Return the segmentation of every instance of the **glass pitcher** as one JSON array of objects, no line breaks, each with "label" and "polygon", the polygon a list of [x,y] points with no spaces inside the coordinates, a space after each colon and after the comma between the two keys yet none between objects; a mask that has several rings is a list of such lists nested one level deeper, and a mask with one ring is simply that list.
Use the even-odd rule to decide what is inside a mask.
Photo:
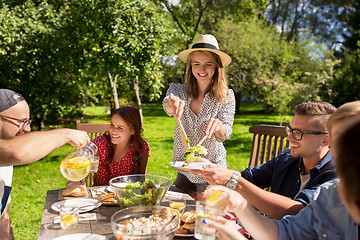
[{"label": "glass pitcher", "polygon": [[63,176],[67,179],[73,181],[78,181],[83,179],[89,174],[91,167],[92,162],[98,151],[98,147],[93,143],[91,142],[84,147],[75,150],[66,156],[62,161],[60,165],[60,170]]}]

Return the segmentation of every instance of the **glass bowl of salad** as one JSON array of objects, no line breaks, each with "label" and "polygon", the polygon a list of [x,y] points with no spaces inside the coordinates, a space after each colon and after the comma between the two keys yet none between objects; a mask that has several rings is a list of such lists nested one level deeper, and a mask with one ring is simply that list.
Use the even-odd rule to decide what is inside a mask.
[{"label": "glass bowl of salad", "polygon": [[169,207],[160,206],[154,205],[156,206],[142,206],[125,208],[113,214],[111,218],[111,223],[113,232],[117,240],[128,240],[132,239],[143,240],[170,240],[174,238],[175,232],[178,228],[180,223],[179,219],[180,215],[178,211]]},{"label": "glass bowl of salad", "polygon": [[113,178],[109,181],[109,183],[115,194],[117,198],[119,204],[121,208],[126,208],[134,206],[159,205],[165,194],[171,184],[171,180],[165,177],[153,175],[139,174],[133,175],[126,175]]}]

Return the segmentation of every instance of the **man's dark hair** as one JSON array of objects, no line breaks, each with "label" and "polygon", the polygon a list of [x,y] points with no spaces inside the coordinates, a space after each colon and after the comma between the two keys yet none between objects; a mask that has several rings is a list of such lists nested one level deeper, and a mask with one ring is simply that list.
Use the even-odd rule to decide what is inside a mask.
[{"label": "man's dark hair", "polygon": [[294,115],[311,116],[317,117],[316,126],[317,127],[319,131],[325,131],[327,122],[330,116],[336,111],[336,107],[331,104],[327,102],[313,101],[304,101],[296,106],[294,110]]}]

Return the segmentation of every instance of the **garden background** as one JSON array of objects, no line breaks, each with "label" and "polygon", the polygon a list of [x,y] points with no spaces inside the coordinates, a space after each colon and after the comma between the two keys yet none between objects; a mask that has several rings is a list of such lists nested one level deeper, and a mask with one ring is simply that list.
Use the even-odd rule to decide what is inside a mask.
[{"label": "garden background", "polygon": [[[107,122],[109,118],[107,113],[121,105],[132,105],[138,107],[144,116],[144,136],[149,142],[152,154],[149,173],[161,173],[173,179],[175,173],[167,164],[172,153],[172,140],[174,119],[165,116],[160,104],[170,82],[182,82],[186,66],[175,55],[182,50],[187,49],[200,33],[214,34],[219,42],[220,49],[231,56],[232,62],[226,69],[228,84],[235,92],[237,111],[233,135],[225,143],[230,168],[241,170],[246,166],[249,158],[251,142],[247,127],[260,123],[280,125],[288,121],[294,106],[304,100],[324,100],[339,106],[346,102],[360,99],[360,2],[355,0],[226,0],[104,0],[100,1],[86,0],[2,0],[0,4],[0,88],[8,88],[20,93],[26,98],[30,106],[33,131],[65,126],[75,128],[75,118],[87,122]],[[17,239],[35,239],[38,231],[42,209],[47,189],[62,187],[65,181],[61,176],[58,167],[60,159],[72,150],[70,146],[63,146],[39,162],[15,168],[13,198],[10,211]]]}]

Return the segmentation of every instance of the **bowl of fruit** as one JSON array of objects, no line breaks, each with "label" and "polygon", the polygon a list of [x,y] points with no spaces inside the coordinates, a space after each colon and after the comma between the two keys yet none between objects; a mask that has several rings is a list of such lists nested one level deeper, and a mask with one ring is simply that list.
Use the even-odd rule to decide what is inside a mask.
[{"label": "bowl of fruit", "polygon": [[171,184],[171,180],[165,177],[153,175],[139,174],[133,175],[126,175],[113,178],[109,181],[110,186],[114,192],[119,204],[121,208],[125,208],[135,206],[159,205],[165,194]]}]

